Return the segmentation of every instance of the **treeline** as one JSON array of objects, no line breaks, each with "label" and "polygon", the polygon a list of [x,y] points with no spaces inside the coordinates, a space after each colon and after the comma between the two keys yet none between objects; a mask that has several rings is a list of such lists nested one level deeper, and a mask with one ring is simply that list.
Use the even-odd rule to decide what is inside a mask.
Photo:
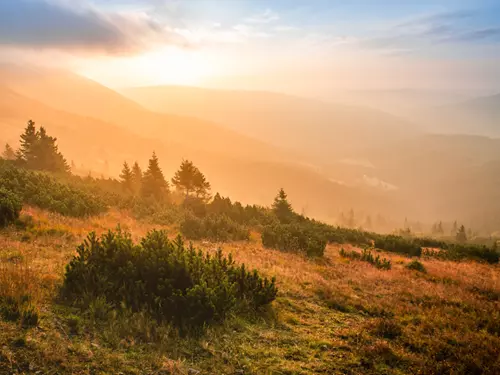
[{"label": "treeline", "polygon": [[456,241],[452,242],[426,238],[413,237],[410,232],[399,235],[384,235],[362,230],[329,225],[298,214],[294,211],[284,190],[280,190],[270,208],[253,205],[246,206],[217,194],[212,198],[210,184],[203,173],[190,160],[184,160],[169,182],[163,174],[158,157],[153,153],[145,173],[136,161],[131,167],[125,161],[119,180],[73,176],[69,171],[64,158],[57,149],[56,138],[50,137],[42,126],[38,131],[31,120],[20,138],[21,148],[15,152],[9,145],[3,154],[12,160],[0,163],[0,187],[5,190],[3,201],[13,200],[9,207],[17,207],[15,202],[19,201],[70,216],[88,216],[102,213],[109,207],[129,209],[136,218],[147,220],[160,224],[177,225],[186,238],[194,240],[206,239],[216,241],[249,240],[251,230],[261,233],[262,242],[265,247],[301,253],[308,256],[322,256],[328,243],[347,243],[363,246],[369,246],[411,257],[430,256],[453,260],[474,259],[495,263],[500,259],[496,246],[477,245],[469,243],[463,226],[458,227]]}]

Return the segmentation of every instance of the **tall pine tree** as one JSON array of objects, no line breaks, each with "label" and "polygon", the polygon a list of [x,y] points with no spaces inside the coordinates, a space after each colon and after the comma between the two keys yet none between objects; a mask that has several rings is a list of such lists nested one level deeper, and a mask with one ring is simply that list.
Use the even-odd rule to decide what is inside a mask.
[{"label": "tall pine tree", "polygon": [[120,182],[122,185],[123,189],[127,192],[133,192],[133,175],[131,170],[127,162],[125,161],[123,165],[123,168],[121,173],[119,177],[120,177]]},{"label": "tall pine tree", "polygon": [[5,148],[2,155],[2,158],[6,160],[15,160],[16,158],[16,154],[12,147],[7,143],[6,142]]},{"label": "tall pine tree", "polygon": [[23,163],[26,167],[30,168],[34,168],[36,164],[36,156],[34,152],[35,147],[38,140],[35,124],[32,120],[29,120],[23,134],[20,137],[20,147],[17,153],[17,159]]},{"label": "tall pine tree", "polygon": [[273,211],[281,223],[289,223],[292,221],[294,214],[291,204],[287,201],[287,195],[282,187],[278,194],[275,198],[272,207]]},{"label": "tall pine tree", "polygon": [[40,127],[39,131],[36,134],[37,138],[37,142],[35,143],[34,152],[36,156],[35,168],[37,169],[60,173],[68,173],[71,169],[63,156],[59,151],[56,143],[57,139],[48,135],[44,127]]},{"label": "tall pine tree", "polygon": [[188,198],[192,193],[196,194],[196,198],[207,200],[209,199],[211,186],[202,172],[189,160],[183,160],[180,167],[176,172],[172,180],[173,185],[180,191]]},{"label": "tall pine tree", "polygon": [[148,168],[144,174],[142,183],[141,196],[148,198],[153,198],[158,201],[163,201],[168,197],[169,191],[169,184],[165,179],[162,171],[159,165],[159,161],[154,151],[151,158],[149,161]]},{"label": "tall pine tree", "polygon": [[133,191],[136,195],[140,192],[142,184],[143,174],[141,169],[139,165],[136,160],[132,168],[132,179]]}]

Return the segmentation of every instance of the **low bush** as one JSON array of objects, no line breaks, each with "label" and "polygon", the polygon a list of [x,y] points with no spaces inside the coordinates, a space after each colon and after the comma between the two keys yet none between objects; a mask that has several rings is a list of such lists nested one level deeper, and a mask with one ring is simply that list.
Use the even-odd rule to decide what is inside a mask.
[{"label": "low bush", "polygon": [[107,210],[107,206],[100,196],[89,192],[85,189],[76,187],[68,183],[64,183],[57,180],[53,177],[41,172],[30,171],[17,167],[10,162],[0,161],[0,188],[15,192],[20,198],[23,203],[32,205],[68,216],[83,217],[98,214]]},{"label": "low bush", "polygon": [[277,249],[283,251],[294,251],[303,253],[310,257],[319,256],[323,256],[326,247],[327,241],[323,236],[316,231],[312,230],[310,226],[296,223],[294,224],[278,224],[264,227],[262,234],[262,242],[264,247]]},{"label": "low bush", "polygon": [[375,256],[373,254],[370,250],[365,249],[360,253],[354,250],[350,251],[346,251],[342,247],[339,254],[343,257],[355,260],[359,260],[367,262],[379,269],[386,270],[390,270],[392,267],[391,261],[385,258],[381,258],[379,255]]},{"label": "low bush", "polygon": [[424,265],[419,261],[415,259],[406,265],[406,269],[407,268],[411,270],[414,270],[419,272],[426,273],[427,271]]},{"label": "low bush", "polygon": [[4,188],[0,188],[0,228],[7,226],[16,222],[19,218],[21,209],[22,209],[22,204],[20,199],[17,195],[10,191]]},{"label": "low bush", "polygon": [[37,326],[39,318],[39,314],[37,309],[31,302],[31,297],[27,295],[18,298],[7,296],[0,296],[0,315],[5,321],[18,322],[25,328]]},{"label": "low bush", "polygon": [[209,239],[210,240],[222,242],[244,240],[248,240],[250,235],[249,230],[245,227],[237,223],[236,223],[224,214],[218,215],[213,214],[201,219],[191,214],[187,214],[183,222],[181,223],[180,228],[182,235],[191,240]]},{"label": "low bush", "polygon": [[375,237],[374,242],[375,247],[386,251],[391,252],[402,254],[409,256],[421,256],[422,252],[422,248],[419,244],[415,243],[410,239],[407,239],[400,236],[392,235],[380,235]]},{"label": "low bush", "polygon": [[93,232],[79,247],[77,254],[67,267],[62,290],[62,295],[74,304],[83,307],[95,306],[92,301],[101,300],[103,305],[115,307],[125,306],[132,311],[146,312],[159,321],[168,321],[180,328],[201,326],[222,320],[231,312],[246,308],[254,310],[271,302],[275,299],[277,292],[274,279],[262,278],[257,271],[249,272],[244,265],[237,266],[230,256],[225,258],[220,250],[213,256],[195,250],[192,246],[186,247],[179,236],[176,241],[170,241],[164,231],[152,231],[138,244],[134,244],[129,234],[120,231],[109,232],[98,239]]}]

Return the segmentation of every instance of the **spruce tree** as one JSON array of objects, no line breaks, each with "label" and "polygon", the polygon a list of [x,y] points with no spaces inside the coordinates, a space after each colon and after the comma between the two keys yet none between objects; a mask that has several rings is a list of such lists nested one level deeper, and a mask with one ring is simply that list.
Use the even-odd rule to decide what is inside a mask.
[{"label": "spruce tree", "polygon": [[36,133],[37,141],[34,146],[35,161],[34,168],[58,173],[69,173],[70,168],[67,162],[61,153],[60,153],[56,144],[57,139],[48,135],[44,127],[40,127],[39,131]]},{"label": "spruce tree", "polygon": [[136,195],[140,192],[142,184],[143,174],[141,169],[139,165],[136,160],[133,166],[131,171],[132,175],[132,179],[133,191]]},{"label": "spruce tree", "polygon": [[208,200],[210,197],[210,192],[211,186],[202,172],[189,160],[183,160],[179,168],[172,179],[172,182],[176,189],[182,192],[187,199],[193,192],[197,196],[195,197],[204,200]]},{"label": "spruce tree", "polygon": [[151,197],[157,200],[157,201],[161,201],[167,198],[169,191],[169,187],[168,183],[165,179],[162,171],[159,165],[159,161],[154,151],[153,154],[149,162],[147,171],[144,173],[141,191],[141,195],[147,198]]},{"label": "spruce tree", "polygon": [[467,241],[467,237],[466,230],[464,226],[465,225],[461,225],[456,234],[456,238],[457,242],[461,243],[465,243]]},{"label": "spruce tree", "polygon": [[6,160],[15,160],[16,158],[16,154],[12,147],[7,143],[6,143],[4,151],[2,155],[2,158]]},{"label": "spruce tree", "polygon": [[281,223],[288,223],[292,221],[294,214],[291,204],[287,201],[287,195],[282,187],[278,194],[275,198],[272,207],[273,211]]},{"label": "spruce tree", "polygon": [[120,177],[120,183],[121,183],[124,190],[128,192],[133,192],[133,175],[131,170],[127,162],[125,161],[123,165],[123,168],[121,173],[119,177]]},{"label": "spruce tree", "polygon": [[195,191],[195,178],[197,171],[197,169],[191,161],[187,160],[183,160],[179,168],[172,179],[172,183],[176,188],[178,190],[184,193],[186,199],[190,194],[191,192]]},{"label": "spruce tree", "polygon": [[35,124],[32,120],[29,120],[23,134],[20,137],[20,147],[17,153],[17,159],[24,163],[27,168],[33,168],[36,164],[36,156],[34,152],[38,138],[36,133],[36,129]]},{"label": "spruce tree", "polygon": [[211,186],[202,172],[197,169],[197,170],[194,177],[194,185],[195,189],[196,197],[204,200],[207,201],[210,199],[210,194]]}]

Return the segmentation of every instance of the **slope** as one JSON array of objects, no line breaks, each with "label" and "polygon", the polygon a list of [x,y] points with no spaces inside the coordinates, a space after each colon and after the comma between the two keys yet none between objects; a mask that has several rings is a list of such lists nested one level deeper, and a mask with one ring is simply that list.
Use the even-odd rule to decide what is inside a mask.
[{"label": "slope", "polygon": [[273,144],[283,146],[324,159],[358,153],[366,148],[406,138],[416,133],[411,124],[397,117],[378,111],[360,107],[345,106],[270,92],[214,90],[190,87],[159,86],[153,87],[132,88],[123,90],[123,94],[152,110],[194,116],[223,124],[229,128]]},{"label": "slope", "polygon": [[[193,160],[204,172],[216,190],[225,195],[229,195],[240,201],[251,203],[268,204],[277,190],[282,186],[290,193],[298,210],[306,208],[308,213],[330,220],[337,217],[338,211],[353,208],[358,210],[380,212],[388,205],[391,198],[378,192],[348,187],[330,181],[324,176],[308,167],[286,160],[286,154],[275,148],[223,129],[221,133],[235,134],[230,138],[218,139],[217,126],[203,134],[193,134],[194,139],[142,135],[112,123],[59,110],[19,94],[8,88],[0,86],[0,141],[7,141],[16,147],[18,138],[28,118],[32,118],[40,125],[47,126],[49,133],[58,137],[60,148],[64,155],[78,166],[82,165],[104,175],[117,176],[125,159],[130,163],[136,160],[144,167],[153,149],[157,152],[166,176],[171,177],[183,158]],[[224,142],[233,143],[221,146]]]}]

